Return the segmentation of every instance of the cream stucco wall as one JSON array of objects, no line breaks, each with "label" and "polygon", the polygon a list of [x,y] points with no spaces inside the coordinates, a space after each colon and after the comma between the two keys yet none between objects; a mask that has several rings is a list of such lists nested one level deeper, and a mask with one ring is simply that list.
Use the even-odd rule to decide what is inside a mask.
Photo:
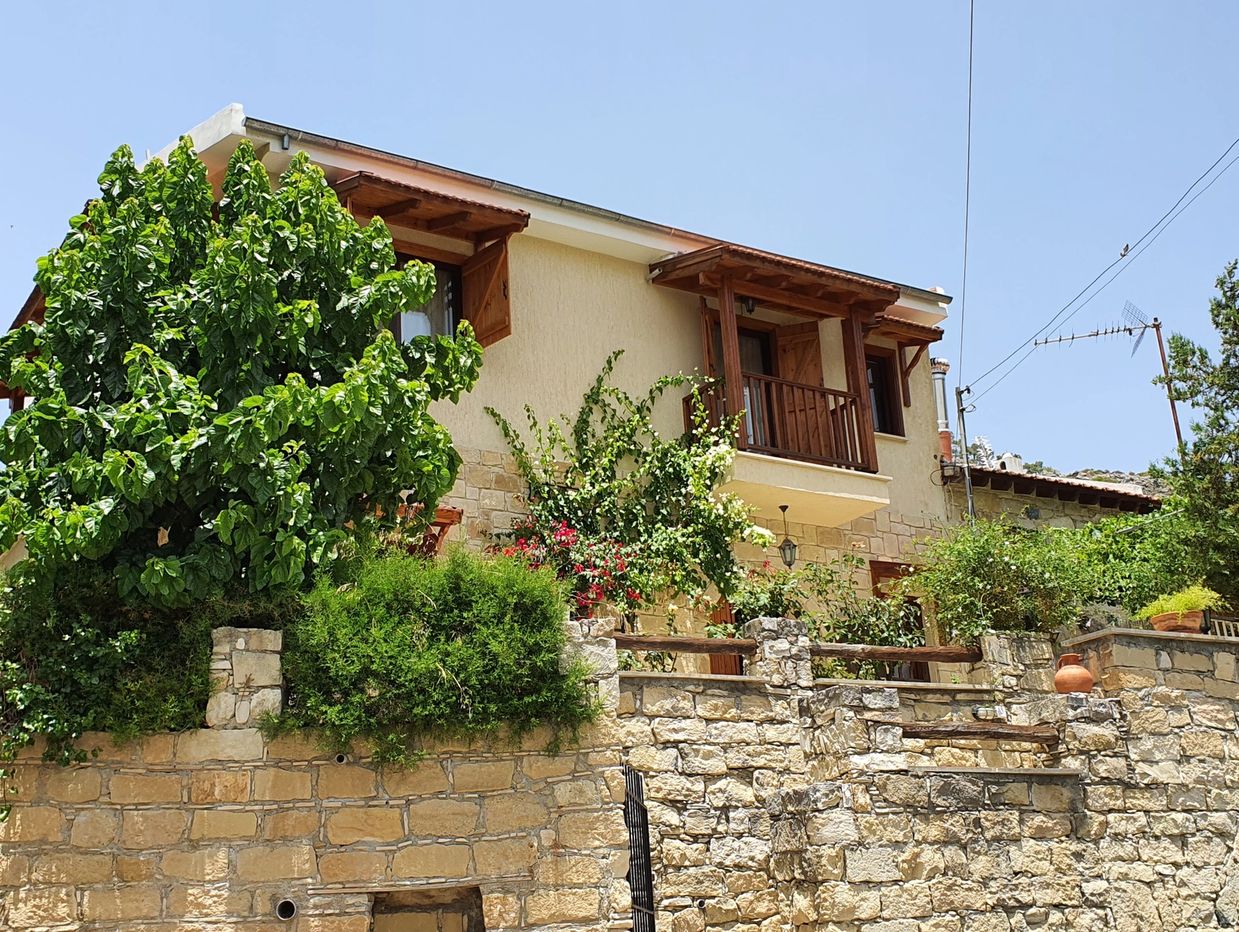
[{"label": "cream stucco wall", "polygon": [[[479,385],[457,405],[441,404],[433,409],[460,448],[506,452],[506,446],[485,408],[491,405],[514,421],[523,420],[522,407],[530,403],[541,418],[575,412],[582,394],[612,350],[627,351],[616,372],[619,384],[639,392],[663,374],[697,371],[703,363],[697,298],[648,283],[646,264],[599,254],[523,234],[512,238],[509,269],[512,311],[512,334],[487,348]],[[893,512],[941,519],[947,515],[942,489],[935,484],[937,437],[928,360],[924,357],[911,376],[913,406],[904,409],[906,438],[878,435],[879,472],[893,480],[887,486]],[[845,387],[838,321],[821,323],[824,380],[829,387]],[[673,434],[683,428],[679,392],[665,398],[657,413],[659,428]],[[801,515],[800,519],[813,524],[813,515]]]},{"label": "cream stucco wall", "polygon": [[[575,413],[582,395],[612,350],[625,349],[625,355],[617,369],[616,382],[633,391],[644,391],[660,376],[681,371],[690,372],[701,366],[702,353],[696,300],[691,296],[647,283],[644,265],[519,234],[510,241],[509,277],[512,313],[512,334],[485,349],[483,371],[475,390],[456,405],[438,404],[432,412],[450,431],[457,446],[507,451],[501,435],[484,409],[490,405],[514,421],[523,420],[522,406],[531,404],[540,417]],[[683,426],[679,395],[668,397],[658,411],[659,429],[678,433]]]}]

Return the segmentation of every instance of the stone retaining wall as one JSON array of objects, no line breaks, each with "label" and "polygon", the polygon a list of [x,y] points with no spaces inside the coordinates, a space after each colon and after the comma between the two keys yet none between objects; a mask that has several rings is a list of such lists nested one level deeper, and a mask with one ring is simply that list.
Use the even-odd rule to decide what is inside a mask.
[{"label": "stone retaining wall", "polygon": [[[1052,644],[987,638],[975,682],[900,686],[813,681],[806,635],[796,621],[763,619],[750,626],[760,650],[746,677],[617,673],[608,621],[573,625],[574,647],[595,666],[605,715],[574,747],[554,756],[543,753],[545,735],[512,744],[438,746],[412,771],[380,771],[361,749],[338,760],[304,736],[267,740],[236,710],[266,689],[278,644],[268,632],[221,631],[216,640],[217,672],[232,700],[215,700],[215,727],[114,747],[101,735],[86,739],[101,752],[88,764],[66,769],[23,758],[17,769],[13,814],[0,832],[0,879],[4,927],[18,929],[407,930],[630,929],[624,766],[641,775],[649,824],[657,929],[671,932],[809,930],[1137,930],[1222,928],[1239,922],[1234,843],[1239,822],[1235,641],[1112,631],[1077,642],[1105,687],[1089,695],[1060,696],[1048,691]],[[965,729],[954,737],[911,737],[914,723],[956,723]],[[985,736],[992,724],[1039,727],[1037,740]]]}]

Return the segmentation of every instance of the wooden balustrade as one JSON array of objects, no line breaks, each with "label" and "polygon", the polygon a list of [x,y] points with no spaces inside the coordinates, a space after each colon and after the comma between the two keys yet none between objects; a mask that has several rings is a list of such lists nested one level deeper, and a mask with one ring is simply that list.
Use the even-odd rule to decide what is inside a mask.
[{"label": "wooden balustrade", "polygon": [[[868,463],[860,413],[860,398],[854,393],[794,382],[766,375],[743,373],[741,397],[746,411],[742,427],[745,448],[759,453],[872,472],[876,472],[876,463]],[[721,389],[704,392],[703,399],[712,423],[717,423],[726,402]],[[692,400],[690,395],[684,402],[686,428],[691,429]]]}]

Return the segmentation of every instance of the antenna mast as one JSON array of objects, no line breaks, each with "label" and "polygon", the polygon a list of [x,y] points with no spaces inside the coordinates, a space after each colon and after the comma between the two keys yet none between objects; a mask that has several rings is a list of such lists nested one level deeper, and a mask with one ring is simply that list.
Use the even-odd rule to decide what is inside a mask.
[{"label": "antenna mast", "polygon": [[1071,343],[1077,340],[1093,339],[1124,333],[1135,338],[1131,356],[1134,356],[1147,331],[1152,330],[1156,335],[1178,449],[1183,450],[1184,443],[1177,411],[1176,403],[1170,382],[1170,374],[1160,321],[1156,316],[1150,322],[1138,307],[1127,301],[1123,312],[1124,324],[1095,330],[1081,334],[1061,335],[1034,341],[1034,347]]}]

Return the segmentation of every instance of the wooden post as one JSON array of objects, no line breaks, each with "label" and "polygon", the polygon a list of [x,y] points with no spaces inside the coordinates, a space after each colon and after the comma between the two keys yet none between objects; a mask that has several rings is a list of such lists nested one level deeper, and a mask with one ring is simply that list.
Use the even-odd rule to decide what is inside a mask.
[{"label": "wooden post", "polygon": [[841,320],[844,356],[848,391],[856,395],[858,399],[857,412],[858,431],[863,465],[867,471],[877,472],[876,442],[872,408],[867,383],[867,371],[864,348],[864,337],[860,315],[854,310]]},{"label": "wooden post", "polygon": [[[738,327],[735,305],[735,297],[730,279],[724,274],[719,286],[719,312],[722,348],[722,364],[727,414],[733,416],[744,411],[743,382],[740,357]],[[737,449],[747,448],[747,431],[742,421],[737,439]]]}]

